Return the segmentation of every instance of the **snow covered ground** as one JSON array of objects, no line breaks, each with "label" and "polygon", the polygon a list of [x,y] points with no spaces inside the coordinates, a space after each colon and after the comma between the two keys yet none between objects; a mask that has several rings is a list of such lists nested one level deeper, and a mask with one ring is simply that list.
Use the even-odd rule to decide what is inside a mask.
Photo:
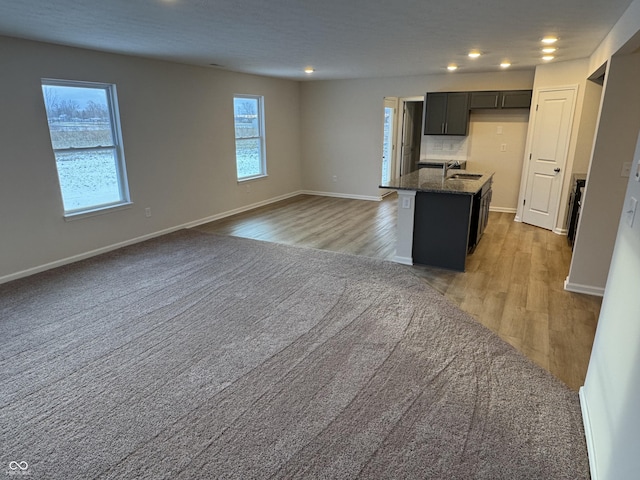
[{"label": "snow covered ground", "polygon": [[56,157],[56,162],[64,204],[65,211],[74,210],[121,201],[115,158],[112,151],[102,151],[90,152],[84,151],[82,152],[57,152]]}]

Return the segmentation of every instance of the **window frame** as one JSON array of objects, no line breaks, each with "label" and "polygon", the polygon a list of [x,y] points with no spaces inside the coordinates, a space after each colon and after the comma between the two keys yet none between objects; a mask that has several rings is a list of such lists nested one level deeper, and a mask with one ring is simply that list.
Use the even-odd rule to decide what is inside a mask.
[{"label": "window frame", "polygon": [[[77,208],[66,209],[63,190],[59,172],[58,173],[58,182],[65,220],[71,220],[126,208],[131,205],[130,195],[124,153],[116,88],[115,84],[109,83],[48,78],[41,78],[41,87],[50,137],[52,150],[56,164],[56,170],[58,171],[57,153],[108,151],[113,151],[118,187],[119,199],[115,201],[89,205]],[[99,145],[92,147],[76,147],[58,148],[54,147],[51,135],[50,123],[47,108],[47,100],[43,88],[47,86],[57,86],[75,88],[91,88],[104,91],[106,98],[112,144],[107,146]]]},{"label": "window frame", "polygon": [[[267,177],[266,143],[264,105],[264,96],[252,94],[233,94],[234,129],[235,157],[236,175],[237,182],[240,183],[257,179]],[[236,120],[235,103],[235,99],[246,99],[257,100],[257,114],[258,120],[257,124],[259,131],[259,135],[251,137],[238,137]],[[241,177],[239,176],[238,139],[243,140],[258,140],[260,148],[260,171],[258,174]]]}]

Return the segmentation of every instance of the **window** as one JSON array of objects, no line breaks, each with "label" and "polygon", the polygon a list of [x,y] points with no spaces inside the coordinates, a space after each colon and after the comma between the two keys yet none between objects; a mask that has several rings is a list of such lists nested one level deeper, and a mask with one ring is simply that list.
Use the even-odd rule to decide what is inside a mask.
[{"label": "window", "polygon": [[122,205],[129,203],[129,197],[116,102],[115,85],[83,82],[43,79],[42,84],[43,95],[52,145],[55,158],[65,215],[70,216]]},{"label": "window", "polygon": [[266,165],[264,131],[263,97],[250,95],[235,95],[234,100],[234,116],[237,172],[237,180],[246,180],[259,177],[266,176]]}]

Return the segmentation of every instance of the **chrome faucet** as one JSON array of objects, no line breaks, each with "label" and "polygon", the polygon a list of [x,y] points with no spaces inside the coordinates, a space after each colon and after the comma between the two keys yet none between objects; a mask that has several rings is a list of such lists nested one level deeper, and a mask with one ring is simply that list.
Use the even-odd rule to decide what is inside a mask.
[{"label": "chrome faucet", "polygon": [[446,179],[447,175],[447,171],[451,168],[459,167],[460,165],[459,161],[455,160],[450,160],[452,161],[444,161],[443,164],[443,178]]}]

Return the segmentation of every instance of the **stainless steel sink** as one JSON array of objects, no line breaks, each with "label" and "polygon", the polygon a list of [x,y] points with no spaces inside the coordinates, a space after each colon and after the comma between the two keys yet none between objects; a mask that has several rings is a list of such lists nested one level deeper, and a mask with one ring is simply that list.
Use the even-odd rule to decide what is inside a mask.
[{"label": "stainless steel sink", "polygon": [[483,176],[483,174],[465,173],[455,173],[448,177],[449,178],[453,179],[466,180],[477,180]]}]

